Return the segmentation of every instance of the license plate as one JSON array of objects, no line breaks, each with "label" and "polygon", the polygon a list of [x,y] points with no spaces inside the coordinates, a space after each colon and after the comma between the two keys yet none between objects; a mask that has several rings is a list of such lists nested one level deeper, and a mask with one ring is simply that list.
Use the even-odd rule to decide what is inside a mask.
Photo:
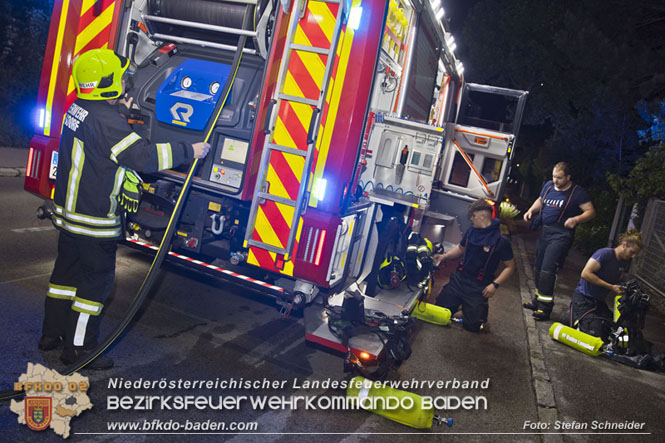
[{"label": "license plate", "polygon": [[58,151],[53,151],[52,154],[51,159],[51,163],[49,171],[49,179],[53,179],[54,180],[56,179],[58,162],[58,158],[59,154]]}]

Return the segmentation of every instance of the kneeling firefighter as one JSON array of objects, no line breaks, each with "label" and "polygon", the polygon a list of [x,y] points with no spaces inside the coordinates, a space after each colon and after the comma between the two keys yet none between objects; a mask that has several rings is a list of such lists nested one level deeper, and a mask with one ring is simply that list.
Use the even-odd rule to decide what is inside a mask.
[{"label": "kneeling firefighter", "polygon": [[578,329],[565,326],[560,323],[554,323],[550,329],[550,336],[556,340],[592,356],[603,356],[617,362],[642,369],[654,369],[665,371],[665,354],[645,338],[643,332],[646,316],[649,306],[649,296],[641,290],[636,280],[632,280],[622,285],[623,293],[615,297],[615,309],[613,321],[604,317],[596,317],[601,325],[600,331],[607,336],[604,340],[597,336],[581,331],[581,322],[577,322]]},{"label": "kneeling firefighter", "polygon": [[[67,111],[61,135],[58,168],[54,194],[53,223],[59,231],[58,254],[48,287],[42,335],[38,347],[44,351],[54,349],[64,344],[61,360],[66,364],[72,364],[96,346],[102,310],[113,285],[117,242],[123,234],[119,201],[125,175],[133,170],[149,173],[171,168],[205,156],[210,147],[207,143],[151,143],[134,132],[124,115],[131,106],[132,100],[124,98],[129,60],[107,49],[95,49],[82,54],[75,60],[72,73],[78,98]],[[122,197],[122,201],[135,210],[137,206],[136,183],[130,183],[123,187],[128,194]],[[94,369],[110,368],[114,363],[108,356],[101,355],[86,367]]]},{"label": "kneeling firefighter", "polygon": [[[642,234],[635,230],[629,230],[619,236],[619,244],[614,248],[602,248],[594,252],[583,268],[578,286],[574,292],[570,308],[570,326],[592,337],[600,338],[604,343],[604,351],[611,359],[632,366],[642,368],[652,365],[660,369],[665,368],[663,361],[665,357],[662,353],[655,350],[642,334],[646,314],[649,304],[649,296],[642,291],[634,279],[626,284],[619,284],[623,272],[628,269],[630,261],[638,255],[643,247]],[[611,293],[614,297],[614,314],[607,306],[606,299]]]},{"label": "kneeling firefighter", "polygon": [[[509,240],[500,233],[500,220],[492,218],[492,207],[486,200],[480,199],[469,205],[468,211],[472,226],[464,234],[459,244],[443,254],[437,254],[433,256],[434,263],[460,258],[459,265],[437,298],[436,304],[456,313],[461,305],[464,317],[462,325],[466,329],[473,332],[479,332],[487,321],[488,315],[488,299],[494,296],[498,288],[511,276],[515,269],[512,249]],[[504,264],[504,269],[495,277],[500,262]]]},{"label": "kneeling firefighter", "polygon": [[619,236],[619,245],[615,248],[602,248],[594,252],[583,268],[579,282],[574,292],[570,309],[570,326],[577,328],[581,331],[600,338],[607,342],[613,320],[613,316],[606,303],[606,299],[610,293],[617,295],[623,295],[623,288],[619,283],[623,272],[628,269],[629,261],[638,255],[643,246],[641,234],[633,229]]}]

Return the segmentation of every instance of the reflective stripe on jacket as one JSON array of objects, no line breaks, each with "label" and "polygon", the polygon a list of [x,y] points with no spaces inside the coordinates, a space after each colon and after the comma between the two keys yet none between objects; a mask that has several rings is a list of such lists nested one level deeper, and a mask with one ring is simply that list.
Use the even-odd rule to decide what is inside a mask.
[{"label": "reflective stripe on jacket", "polygon": [[193,147],[187,143],[161,143],[153,144],[136,133],[118,111],[118,107],[105,101],[92,101],[78,99],[71,105],[65,116],[60,144],[54,201],[55,205],[53,219],[56,227],[75,235],[107,239],[116,238],[122,235],[118,204],[118,196],[121,190],[126,168],[147,173],[171,168],[193,160]]}]

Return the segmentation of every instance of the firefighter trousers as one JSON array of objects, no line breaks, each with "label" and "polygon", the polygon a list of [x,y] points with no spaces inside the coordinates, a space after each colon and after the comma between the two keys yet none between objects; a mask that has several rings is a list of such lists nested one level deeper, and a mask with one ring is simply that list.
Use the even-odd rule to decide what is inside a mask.
[{"label": "firefighter trousers", "polygon": [[451,276],[450,281],[443,289],[436,299],[436,305],[449,309],[453,313],[457,312],[462,305],[463,317],[462,327],[472,332],[479,332],[483,324],[487,322],[488,316],[488,302],[487,298],[483,297],[482,292],[486,284],[476,279],[463,276],[460,272],[456,271]]},{"label": "firefighter trousers", "polygon": [[99,327],[103,305],[113,288],[117,244],[117,240],[100,240],[74,236],[61,231],[59,234],[57,259],[50,279],[45,304],[45,313],[42,334],[49,337],[62,337],[66,348],[81,347],[89,349],[96,347],[99,332]]},{"label": "firefighter trousers", "polygon": [[613,321],[613,315],[604,301],[595,299],[587,296],[575,289],[571,303],[571,327],[575,327],[583,332],[600,338],[607,342]]},{"label": "firefighter trousers", "polygon": [[534,275],[536,287],[536,305],[547,314],[551,313],[554,303],[554,289],[558,270],[562,267],[568,252],[572,244],[574,236],[574,231],[566,228],[561,225],[554,224],[543,226],[538,240],[536,252],[536,257],[534,265]]}]

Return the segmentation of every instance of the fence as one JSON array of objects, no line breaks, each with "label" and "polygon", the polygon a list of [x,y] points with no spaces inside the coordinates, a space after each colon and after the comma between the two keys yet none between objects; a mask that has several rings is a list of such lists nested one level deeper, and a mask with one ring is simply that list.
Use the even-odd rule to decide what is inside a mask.
[{"label": "fence", "polygon": [[651,295],[651,304],[655,306],[660,310],[665,312],[665,201],[652,199],[647,206],[642,225],[642,231],[644,236],[645,244],[644,248],[635,262],[633,266],[632,272],[641,282]]}]

